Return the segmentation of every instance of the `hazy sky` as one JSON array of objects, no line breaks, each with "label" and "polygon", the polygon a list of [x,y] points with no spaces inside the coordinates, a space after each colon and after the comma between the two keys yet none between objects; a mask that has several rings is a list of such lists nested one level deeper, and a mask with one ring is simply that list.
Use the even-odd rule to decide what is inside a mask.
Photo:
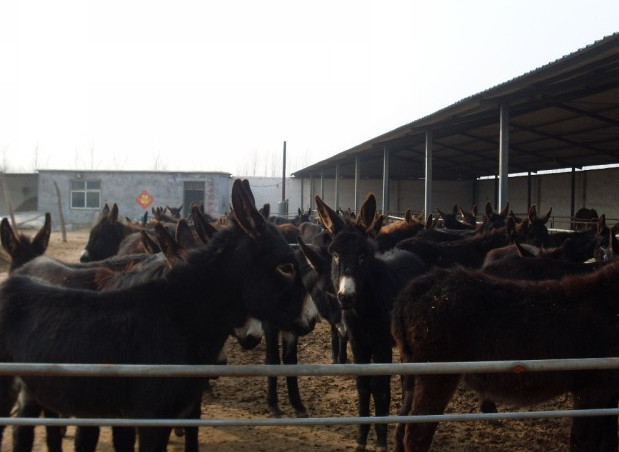
[{"label": "hazy sky", "polygon": [[0,168],[12,173],[40,169],[74,169],[226,171],[236,175],[280,175],[283,141],[287,142],[288,173],[331,156],[490,87],[537,68],[619,30],[619,1],[542,1],[414,1],[314,0],[310,2],[257,0],[171,1],[1,0],[0,13]]}]

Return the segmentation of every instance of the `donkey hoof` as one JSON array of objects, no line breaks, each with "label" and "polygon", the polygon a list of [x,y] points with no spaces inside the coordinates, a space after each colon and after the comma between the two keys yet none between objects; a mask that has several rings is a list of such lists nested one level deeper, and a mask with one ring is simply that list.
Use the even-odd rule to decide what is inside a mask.
[{"label": "donkey hoof", "polygon": [[271,417],[280,418],[282,417],[283,413],[279,408],[280,407],[269,407],[269,412]]},{"label": "donkey hoof", "polygon": [[354,450],[356,452],[365,452],[366,448],[366,445],[357,444]]},{"label": "donkey hoof", "polygon": [[306,410],[297,410],[296,413],[296,417],[299,418],[308,418],[309,416]]}]

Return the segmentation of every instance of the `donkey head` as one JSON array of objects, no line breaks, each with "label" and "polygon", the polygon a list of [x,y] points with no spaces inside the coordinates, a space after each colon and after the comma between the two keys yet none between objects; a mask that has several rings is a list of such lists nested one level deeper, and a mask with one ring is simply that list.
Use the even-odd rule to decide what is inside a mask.
[{"label": "donkey head", "polygon": [[114,203],[111,211],[106,204],[97,223],[92,228],[90,232],[88,241],[80,258],[81,262],[99,261],[114,255],[118,252],[119,246],[124,237],[126,236],[125,227],[118,219],[118,205]]},{"label": "donkey head", "polygon": [[546,225],[552,213],[552,206],[544,217],[537,217],[536,205],[532,205],[529,210],[527,220],[522,222],[523,228],[526,230],[525,235],[525,242],[538,247],[545,246],[548,244],[548,237],[549,233]]},{"label": "donkey head", "polygon": [[10,225],[8,218],[3,218],[0,224],[0,238],[3,249],[10,255],[11,259],[10,272],[21,266],[27,262],[39,256],[44,254],[48,246],[51,232],[51,215],[46,212],[44,224],[42,227],[32,239],[22,234],[17,234]]},{"label": "donkey head", "polygon": [[617,225],[610,228],[606,225],[605,218],[605,214],[602,214],[597,221],[596,234],[594,252],[594,257],[596,261],[606,261],[610,260],[617,255],[617,251],[619,248],[619,242],[616,237],[617,229]]},{"label": "donkey head", "polygon": [[374,256],[375,248],[373,241],[368,239],[368,233],[372,227],[376,211],[376,200],[373,193],[369,193],[361,206],[359,214],[354,221],[347,217],[340,216],[316,195],[317,210],[321,220],[332,236],[332,242],[328,249],[332,257],[331,276],[339,302],[343,310],[355,309],[359,293],[363,288],[358,286],[368,279],[366,275],[369,271],[368,262]]},{"label": "donkey head", "polygon": [[[247,181],[237,179],[232,187],[233,227],[220,231],[224,237],[230,237],[226,267],[237,274],[239,288],[235,288],[250,317],[271,323],[279,328],[299,335],[306,334],[313,330],[318,314],[315,304],[303,284],[298,259],[293,249],[286,241],[277,227],[262,216],[256,207],[254,198]],[[208,244],[217,247],[222,236],[218,232]]]},{"label": "donkey head", "polygon": [[[301,238],[298,238],[299,250],[302,257],[301,264],[301,268],[303,275],[303,281],[315,302],[320,315],[324,318],[332,325],[338,325],[341,321],[341,309],[337,300],[336,293],[331,280],[331,257],[325,247],[305,243]],[[303,265],[306,261],[307,265]]]}]

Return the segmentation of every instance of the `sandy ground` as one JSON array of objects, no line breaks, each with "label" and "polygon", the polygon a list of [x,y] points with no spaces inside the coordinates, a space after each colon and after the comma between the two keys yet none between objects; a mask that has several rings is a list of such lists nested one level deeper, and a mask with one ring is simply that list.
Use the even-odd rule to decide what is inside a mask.
[{"label": "sandy ground", "polygon": [[[475,421],[442,423],[435,436],[432,451],[496,451],[521,452],[567,450],[570,419],[542,419],[518,421]],[[301,427],[205,427],[200,429],[200,450],[213,452],[236,451],[271,451],[275,452],[344,451],[354,449],[356,426],[346,425]],[[241,418],[263,418],[269,416],[266,404],[266,378],[242,377],[221,377],[213,383],[214,393],[203,397],[202,417],[222,419]],[[354,377],[301,377],[299,383],[302,397],[311,417],[355,416],[357,410]],[[327,323],[322,321],[313,332],[300,340],[299,363],[330,364],[329,331]],[[67,243],[63,242],[59,232],[52,233],[48,255],[67,261],[77,261],[88,235],[88,231],[69,232]],[[262,364],[265,354],[263,343],[251,351],[242,350],[235,342],[229,341],[228,360],[230,364]],[[460,388],[448,408],[449,412],[478,413],[476,396],[464,388]],[[280,377],[279,396],[284,416],[294,416],[294,412],[288,403],[284,380]],[[399,378],[392,378],[392,397],[391,414],[397,414],[400,400]],[[562,397],[545,405],[526,408],[533,410],[542,410],[569,407],[569,397]],[[109,428],[103,428],[98,447],[99,451],[112,451]],[[45,451],[43,427],[36,427],[36,451]],[[172,434],[168,451],[183,451],[184,441]],[[64,450],[73,450],[74,428],[69,426],[63,445]],[[11,430],[8,426],[2,445],[2,451],[11,451],[10,440]],[[374,433],[371,432],[367,450],[374,450]],[[0,270],[6,271],[6,256],[0,256]],[[499,411],[518,410],[514,407],[499,406]],[[34,231],[25,231],[31,236]],[[390,426],[390,437],[394,427]]]}]

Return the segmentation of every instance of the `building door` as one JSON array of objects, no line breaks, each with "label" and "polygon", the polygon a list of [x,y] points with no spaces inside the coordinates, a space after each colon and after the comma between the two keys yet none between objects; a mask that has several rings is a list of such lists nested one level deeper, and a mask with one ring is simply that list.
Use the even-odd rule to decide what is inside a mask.
[{"label": "building door", "polygon": [[191,214],[191,205],[195,204],[199,206],[203,205],[205,198],[205,190],[203,181],[191,182],[184,182],[183,212],[183,217],[188,218]]}]

